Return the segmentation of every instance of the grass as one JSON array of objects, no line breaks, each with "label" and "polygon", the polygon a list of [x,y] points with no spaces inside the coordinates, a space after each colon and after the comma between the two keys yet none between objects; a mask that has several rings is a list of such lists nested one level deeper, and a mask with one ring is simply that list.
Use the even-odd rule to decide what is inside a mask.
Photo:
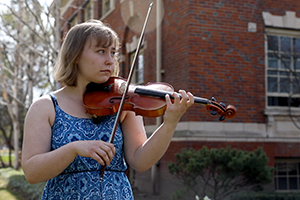
[{"label": "grass", "polygon": [[[2,167],[8,166],[9,164],[9,151],[7,150],[0,150],[0,158],[3,163],[4,161],[4,166],[3,165],[0,169],[0,200],[30,200],[41,199],[41,197],[45,183],[33,184],[28,183],[25,178],[24,174],[22,170],[16,170],[10,167],[4,168]],[[13,164],[14,160],[14,155],[12,152],[11,157],[11,161]],[[1,161],[0,163],[0,168],[1,166]]]},{"label": "grass", "polygon": [[[9,155],[8,154],[6,155],[1,155],[1,160],[2,158],[3,162],[8,163],[9,161]],[[13,158],[12,156],[12,160],[13,162]]]},{"label": "grass", "polygon": [[[9,150],[0,150],[0,160],[3,161],[7,166],[9,162]],[[12,164],[14,162],[14,158],[15,158],[13,151],[11,154],[11,160]]]},{"label": "grass", "polygon": [[14,194],[10,191],[7,189],[7,182],[1,178],[0,179],[0,200],[18,200],[18,199],[15,194]]},{"label": "grass", "polygon": [[31,200],[40,199],[45,183],[33,184],[29,184],[26,180],[24,174],[22,170],[15,170],[12,168],[0,168],[0,200]]}]

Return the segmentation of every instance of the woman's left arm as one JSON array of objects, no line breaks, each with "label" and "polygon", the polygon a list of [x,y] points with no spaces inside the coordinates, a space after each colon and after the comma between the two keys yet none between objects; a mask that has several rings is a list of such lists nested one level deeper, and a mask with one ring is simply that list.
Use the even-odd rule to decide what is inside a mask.
[{"label": "woman's left arm", "polygon": [[128,163],[134,168],[138,171],[143,172],[147,170],[154,164],[163,156],[167,149],[175,131],[177,125],[180,119],[187,109],[193,105],[194,101],[193,95],[182,90],[178,91],[181,94],[182,98],[180,98],[178,93],[173,94],[174,99],[173,103],[168,95],[166,97],[167,108],[165,112],[163,123],[156,130],[147,140],[147,138],[143,124],[142,116],[135,116],[135,113],[128,111],[122,123],[122,128],[124,136],[124,146],[125,156]]}]

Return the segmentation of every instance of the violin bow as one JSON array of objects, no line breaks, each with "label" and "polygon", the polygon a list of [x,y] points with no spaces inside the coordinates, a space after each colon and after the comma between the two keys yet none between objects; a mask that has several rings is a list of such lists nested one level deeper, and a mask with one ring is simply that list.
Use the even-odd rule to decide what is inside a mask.
[{"label": "violin bow", "polygon": [[[123,110],[123,108],[126,97],[133,74],[135,67],[136,61],[140,51],[141,45],[145,35],[145,32],[149,17],[152,9],[153,3],[154,2],[150,3],[146,17],[144,23],[141,33],[140,38],[138,43],[136,52],[133,59],[128,77],[122,97],[118,110],[114,124],[109,141],[109,143],[113,143],[114,138],[115,136],[116,130],[118,126],[122,110]],[[104,173],[106,166],[105,164],[104,166],[102,166],[100,173],[100,182],[102,182]]]}]

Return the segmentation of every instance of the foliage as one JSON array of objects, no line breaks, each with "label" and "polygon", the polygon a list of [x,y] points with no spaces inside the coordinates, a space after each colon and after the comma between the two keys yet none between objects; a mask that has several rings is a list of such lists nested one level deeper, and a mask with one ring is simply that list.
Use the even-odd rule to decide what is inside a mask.
[{"label": "foliage", "polygon": [[169,169],[170,173],[178,177],[188,189],[192,190],[195,194],[200,196],[200,198],[206,195],[210,196],[213,200],[221,199],[248,186],[256,186],[256,188],[262,188],[257,186],[268,183],[272,181],[272,176],[273,168],[267,166],[268,159],[264,151],[260,148],[252,152],[245,151],[234,149],[230,147],[218,149],[214,148],[210,149],[204,147],[197,151],[194,149],[188,149],[190,150],[183,149],[181,153],[176,154],[176,163],[169,163]]},{"label": "foliage", "polygon": [[233,200],[296,200],[300,199],[300,194],[298,193],[243,193],[241,194],[236,194],[232,195],[230,199]]},{"label": "foliage", "polygon": [[5,162],[0,159],[0,166],[12,166],[12,158],[11,158],[13,147],[11,146],[11,142],[13,134],[12,133],[12,128],[13,130],[11,119],[8,114],[7,107],[1,104],[0,105],[0,114],[1,118],[0,123],[0,156],[2,156],[2,154],[1,149],[5,146],[9,148],[8,157],[8,162]]},{"label": "foliage", "polygon": [[[10,5],[0,3],[1,5],[5,6],[5,10],[0,12],[0,80],[0,90],[2,94],[0,95],[1,113],[6,124],[0,123],[0,130],[5,139],[5,142],[10,148],[15,150],[15,158],[14,168],[19,168],[19,150],[21,146],[23,121],[27,110],[36,95],[37,91],[41,94],[54,89],[54,80],[50,76],[52,67],[59,48],[55,42],[59,34],[55,31],[54,20],[50,13],[49,6],[48,10],[40,5],[39,0],[30,0],[26,1],[12,1]],[[14,137],[7,133],[11,130]],[[11,138],[15,138],[12,143]]]}]

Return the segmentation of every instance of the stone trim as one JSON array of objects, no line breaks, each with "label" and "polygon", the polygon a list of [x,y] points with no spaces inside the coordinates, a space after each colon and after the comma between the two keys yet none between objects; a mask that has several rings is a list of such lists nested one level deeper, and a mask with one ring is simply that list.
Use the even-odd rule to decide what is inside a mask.
[{"label": "stone trim", "polygon": [[264,20],[264,24],[267,26],[282,28],[300,29],[300,18],[296,17],[296,12],[292,11],[286,11],[286,13],[284,16],[272,15],[271,13],[262,11],[262,15]]}]

